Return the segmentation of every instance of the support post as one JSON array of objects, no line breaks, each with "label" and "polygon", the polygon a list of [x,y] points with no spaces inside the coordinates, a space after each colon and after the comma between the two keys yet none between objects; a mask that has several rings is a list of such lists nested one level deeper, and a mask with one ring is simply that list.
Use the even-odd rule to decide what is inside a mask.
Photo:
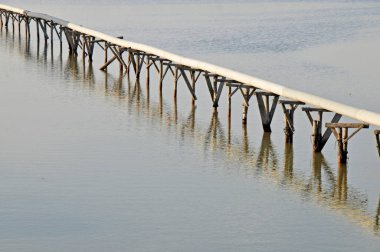
[{"label": "support post", "polygon": [[173,76],[174,74],[174,87],[173,96],[176,101],[177,95],[178,80],[179,78],[178,67],[176,66],[175,65]]},{"label": "support post", "polygon": [[380,130],[375,130],[374,132],[376,139],[378,154],[380,158]]},{"label": "support post", "polygon": [[280,100],[280,102],[279,102],[282,106],[283,111],[284,115],[284,122],[285,128],[284,126],[285,142],[288,143],[293,143],[293,136],[295,131],[294,122],[294,113],[298,106],[301,105],[305,105],[305,103],[297,101]]},{"label": "support post", "polygon": [[[363,128],[369,128],[369,124],[359,123],[326,123],[325,126],[330,129],[336,138],[338,146],[338,162],[341,164],[345,164],[347,163],[348,145],[348,141]],[[350,128],[354,128],[356,129],[350,136],[348,133],[348,129]]]},{"label": "support post", "polygon": [[159,67],[158,71],[159,75],[159,93],[162,94],[163,78],[163,61],[161,60],[159,60],[159,64],[158,69]]},{"label": "support post", "polygon": [[[195,72],[194,70],[190,70],[191,81],[191,85],[194,92],[195,92],[196,79]],[[192,97],[192,106],[196,105],[195,104],[195,99],[196,98]]]},{"label": "support post", "polygon": [[[21,36],[21,24],[22,20],[21,19],[21,15],[18,15],[17,22],[18,20],[18,32],[20,38]],[[26,31],[26,23],[25,25],[25,33]]]},{"label": "support post", "polygon": [[106,64],[108,60],[108,43],[106,40],[104,43],[104,64]]},{"label": "support post", "polygon": [[[271,124],[277,104],[279,97],[277,94],[266,92],[256,92],[256,95],[259,109],[262,121],[262,124],[264,132],[271,132]],[[272,104],[270,107],[270,97],[273,97]]]},{"label": "support post", "polygon": [[40,39],[40,27],[39,29],[40,24],[38,20],[36,20],[35,24],[36,22],[36,28],[37,38],[38,43]]},{"label": "support post", "polygon": [[150,58],[149,55],[146,59],[145,66],[146,64],[146,86],[147,94],[149,93],[150,79],[150,68],[152,65],[152,63]]},{"label": "support post", "polygon": [[83,34],[82,37],[81,41],[82,45],[82,56],[83,62],[84,62],[86,55],[86,45],[85,47],[86,42],[86,38],[85,36],[87,35]]},{"label": "support post", "polygon": [[54,29],[55,25],[54,22],[51,21],[50,24],[50,38],[51,42],[50,40],[51,44],[51,47],[53,47],[53,41]]},{"label": "support post", "polygon": [[[324,133],[322,132],[323,122],[323,113],[330,112],[330,111],[324,109],[308,107],[303,107],[302,109],[306,114],[312,126],[313,131],[312,135],[313,145],[313,151],[316,152],[321,152],[328,140],[332,133],[331,129],[327,128]],[[334,117],[332,118],[331,123],[338,123],[342,115],[335,113]],[[314,119],[311,113],[314,113],[318,113],[318,118]]]},{"label": "support post", "polygon": [[63,28],[61,24],[59,27],[59,31],[60,45],[60,54],[62,57],[62,42]]}]

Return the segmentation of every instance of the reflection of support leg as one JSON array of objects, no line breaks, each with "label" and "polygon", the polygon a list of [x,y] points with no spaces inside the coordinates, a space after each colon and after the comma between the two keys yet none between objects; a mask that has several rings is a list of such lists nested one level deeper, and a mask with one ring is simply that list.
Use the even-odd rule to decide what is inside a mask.
[{"label": "reflection of support leg", "polygon": [[322,163],[323,157],[321,153],[313,153],[313,157],[312,164],[313,174],[314,184],[317,184],[318,189],[318,193],[322,191],[322,172],[321,174],[322,167]]},{"label": "reflection of support leg", "polygon": [[338,167],[337,187],[338,191],[338,199],[341,200],[347,200],[347,166],[344,164],[340,164]]},{"label": "reflection of support leg", "polygon": [[375,223],[375,230],[378,230],[379,228],[380,211],[380,196],[379,199],[378,206],[376,210]]},{"label": "reflection of support leg", "polygon": [[284,163],[284,175],[291,181],[293,177],[293,162],[294,156],[293,145],[291,144],[285,144]]},{"label": "reflection of support leg", "polygon": [[[333,133],[336,138],[338,145],[338,159],[339,163],[345,164],[347,161],[347,156],[348,150],[347,152],[348,143],[349,139],[350,139],[363,128],[369,128],[369,124],[357,123],[326,123],[326,127],[331,129]],[[356,130],[350,135],[348,135],[348,129],[350,128],[356,128]]]},{"label": "reflection of support leg", "polygon": [[248,154],[249,152],[248,135],[247,130],[247,126],[248,125],[244,124],[242,126],[242,150],[244,154]]},{"label": "reflection of support leg", "polygon": [[378,154],[380,158],[380,130],[375,130],[374,132],[375,134],[377,146]]}]

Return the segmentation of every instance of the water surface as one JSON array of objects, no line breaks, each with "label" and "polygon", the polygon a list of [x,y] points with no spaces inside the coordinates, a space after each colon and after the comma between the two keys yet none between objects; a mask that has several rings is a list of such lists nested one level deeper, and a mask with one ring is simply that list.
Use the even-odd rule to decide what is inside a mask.
[{"label": "water surface", "polygon": [[[1,70],[0,114],[2,121],[0,135],[0,188],[1,248],[5,251],[71,251],[76,250],[109,251],[253,251],[379,251],[379,215],[380,171],[372,130],[363,131],[350,142],[348,167],[336,163],[336,147],[332,138],[321,156],[311,153],[310,127],[304,114],[297,110],[295,142],[293,146],[284,145],[282,113],[277,109],[270,135],[263,136],[255,99],[251,103],[247,129],[241,127],[241,97],[234,97],[230,125],[227,119],[227,98],[223,95],[218,115],[213,113],[208,93],[203,81],[197,86],[198,98],[196,108],[192,108],[190,95],[181,81],[178,100],[175,104],[172,97],[172,77],[165,78],[163,98],[158,97],[156,74],[152,73],[149,97],[142,77],[140,85],[118,76],[117,65],[106,74],[98,71],[103,55],[99,50],[92,65],[82,59],[68,57],[66,48],[61,56],[56,43],[51,54],[51,46],[37,45],[34,34],[29,45],[24,38],[3,29],[0,35],[0,64]],[[201,59],[357,106],[377,111],[379,52],[378,48],[380,7],[376,1],[329,2],[311,1],[188,1],[143,2],[121,1],[102,2],[48,1],[11,1],[10,4],[58,16],[113,35],[124,35],[126,39],[149,44],[191,57]]]}]

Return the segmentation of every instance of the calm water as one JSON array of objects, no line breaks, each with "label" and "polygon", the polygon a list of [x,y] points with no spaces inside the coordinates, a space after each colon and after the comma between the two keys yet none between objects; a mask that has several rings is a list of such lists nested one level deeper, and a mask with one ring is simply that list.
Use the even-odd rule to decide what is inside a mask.
[{"label": "calm water", "polygon": [[[183,82],[179,83],[179,94],[177,104],[172,99],[172,76],[165,78],[163,98],[158,97],[156,73],[152,72],[149,96],[142,77],[140,85],[118,76],[117,65],[106,74],[98,70],[103,57],[98,47],[93,65],[67,55],[66,43],[61,56],[56,41],[52,53],[51,46],[37,45],[33,32],[30,45],[16,33],[2,29],[0,36],[0,111],[1,123],[0,140],[0,251],[380,251],[379,213],[380,209],[380,161],[377,157],[372,129],[361,132],[349,143],[349,166],[339,166],[336,161],[336,145],[331,138],[321,156],[311,153],[311,128],[304,114],[297,110],[295,141],[293,146],[284,145],[282,113],[279,107],[272,122],[272,135],[263,135],[255,99],[251,103],[247,130],[241,127],[241,97],[234,97],[230,127],[227,118],[227,97],[221,97],[219,114],[213,114],[209,97],[203,81],[198,83],[196,108],[192,108],[190,96]],[[380,49],[380,4],[376,1],[153,1],[70,1],[32,1],[4,1],[2,2],[36,11],[48,13],[117,36],[122,35],[129,40],[142,42],[195,58],[201,59],[367,109],[378,111]]]}]

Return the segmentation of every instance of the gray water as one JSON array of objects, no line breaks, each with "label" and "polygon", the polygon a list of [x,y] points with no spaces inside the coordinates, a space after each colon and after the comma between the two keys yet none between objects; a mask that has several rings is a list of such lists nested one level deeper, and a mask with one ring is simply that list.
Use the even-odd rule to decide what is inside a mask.
[{"label": "gray water", "polygon": [[[172,76],[165,78],[162,100],[158,95],[156,74],[152,71],[149,97],[142,77],[140,86],[119,77],[116,64],[106,74],[98,70],[104,57],[98,47],[93,65],[79,58],[69,58],[65,43],[63,54],[59,54],[59,44],[38,47],[33,32],[30,45],[11,28],[0,32],[0,111],[1,123],[0,140],[0,251],[379,251],[380,171],[372,128],[361,132],[350,141],[348,166],[338,166],[336,146],[332,137],[321,155],[313,155],[311,148],[311,127],[302,111],[296,111],[296,131],[293,147],[284,144],[282,111],[278,107],[272,124],[273,134],[263,136],[256,101],[251,101],[247,130],[241,127],[241,97],[233,96],[231,127],[228,127],[226,95],[222,96],[218,115],[213,114],[209,97],[203,79],[197,86],[198,101],[194,110],[184,83],[180,82],[177,104],[172,99]],[[190,57],[200,59],[366,109],[378,111],[380,49],[380,4],[376,1],[96,1],[32,1],[2,1],[7,4],[53,15],[117,36],[122,35],[128,40],[145,43]]]}]

